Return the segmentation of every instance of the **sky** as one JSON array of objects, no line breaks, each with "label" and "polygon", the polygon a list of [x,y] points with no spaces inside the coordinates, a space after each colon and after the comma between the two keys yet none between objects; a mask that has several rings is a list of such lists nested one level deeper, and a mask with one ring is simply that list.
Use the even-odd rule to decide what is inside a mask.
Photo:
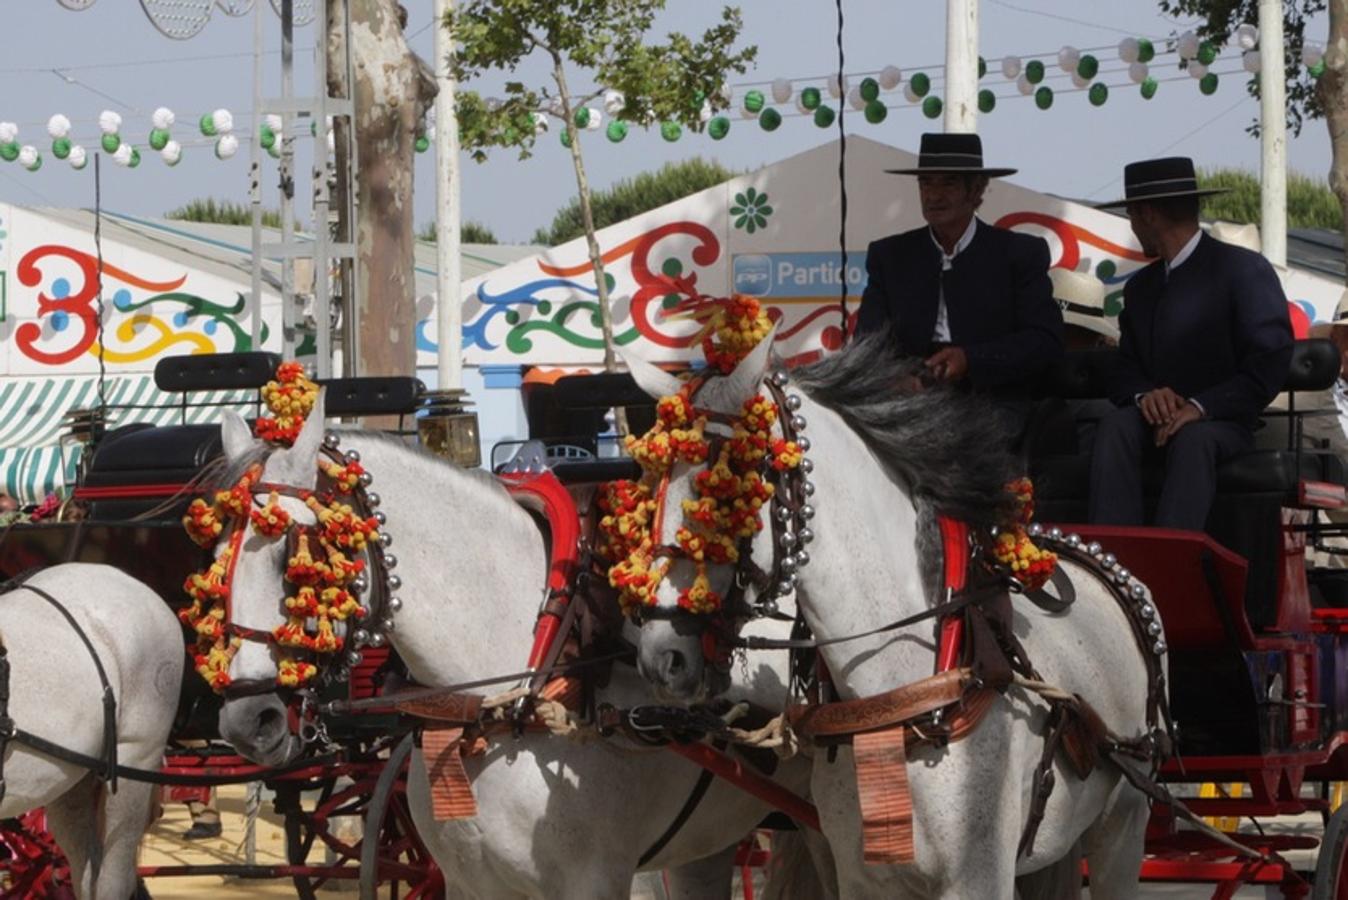
[{"label": "sky", "polygon": [[[217,6],[200,34],[181,42],[162,35],[131,0],[5,0],[0,5],[0,34],[6,35],[0,120],[20,124],[19,142],[41,148],[45,160],[37,173],[0,161],[0,201],[30,206],[93,207],[93,164],[79,173],[51,156],[46,121],[57,112],[73,120],[72,137],[91,148],[98,142],[98,114],[108,108],[124,116],[123,135],[144,147],[153,110],[165,105],[178,115],[173,134],[186,148],[182,162],[171,170],[150,150],[134,171],[102,161],[102,203],[108,210],[156,217],[196,197],[248,201],[248,147],[228,162],[217,160],[195,126],[203,111],[230,108],[247,136],[252,104],[252,17],[232,18]],[[1193,24],[1162,16],[1153,0],[981,0],[979,49],[990,65],[983,83],[1000,97],[995,111],[978,119],[988,164],[1017,167],[1016,184],[1061,195],[1100,201],[1120,196],[1122,165],[1135,159],[1178,154],[1193,156],[1200,166],[1235,166],[1258,172],[1260,143],[1244,131],[1258,116],[1258,102],[1247,94],[1238,60],[1229,49],[1212,69],[1223,73],[1217,93],[1207,97],[1169,61],[1152,72],[1162,82],[1155,98],[1145,101],[1128,81],[1115,49],[1130,34],[1161,39]],[[611,144],[597,131],[581,139],[591,185],[599,188],[668,162],[701,156],[747,171],[831,141],[837,134],[792,114],[771,134],[731,110],[731,133],[720,142],[690,133],[674,144],[636,128],[622,144]],[[462,159],[462,217],[488,225],[501,241],[524,242],[576,193],[570,157],[553,132],[542,137],[531,160],[501,149],[485,165]],[[745,23],[742,41],[759,47],[755,69],[734,79],[736,111],[749,83],[789,77],[796,88],[823,83],[838,68],[835,0],[739,0]],[[843,0],[845,71],[857,74],[896,65],[905,75],[926,71],[940,92],[946,5],[935,0]],[[883,96],[895,108],[876,126],[848,108],[847,130],[914,151],[922,132],[940,128],[899,92]],[[1056,56],[1064,44],[1095,52],[1112,91],[1105,106],[1093,107],[1083,92],[1067,92]],[[1058,91],[1053,107],[1042,112],[1001,75],[1000,61],[1007,56],[1045,61]],[[1324,122],[1313,121],[1288,143],[1289,168],[1320,179],[1329,171],[1330,147]],[[712,0],[670,0],[657,29],[698,33],[716,21],[721,4]],[[280,94],[280,23],[268,0],[261,0],[266,34],[265,95]],[[418,228],[434,219],[434,152],[418,155],[414,204]],[[432,0],[402,0],[408,9],[410,45],[427,60],[432,56]],[[313,26],[297,29],[297,94],[313,93]],[[275,163],[264,166],[265,203],[277,206]],[[489,97],[503,79],[485,78],[473,87]],[[526,65],[519,76],[540,82],[542,66]],[[1324,16],[1307,28],[1313,38],[1328,33]],[[876,173],[881,190],[902,190],[900,183]],[[830,190],[830,173],[821,173],[820,190]],[[149,6],[171,7],[169,0],[145,0]],[[226,0],[224,7],[243,7],[247,0]],[[301,12],[315,0],[295,0]]]}]

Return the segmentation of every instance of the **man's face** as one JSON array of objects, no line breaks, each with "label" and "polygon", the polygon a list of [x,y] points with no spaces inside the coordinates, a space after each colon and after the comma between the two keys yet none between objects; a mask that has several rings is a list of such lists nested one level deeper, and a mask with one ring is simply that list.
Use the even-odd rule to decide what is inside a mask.
[{"label": "man's face", "polygon": [[973,216],[981,199],[986,182],[979,178],[963,175],[933,175],[918,175],[918,184],[922,214],[927,223],[938,230],[964,227]]},{"label": "man's face", "polygon": [[1133,203],[1127,205],[1126,210],[1132,230],[1141,245],[1142,251],[1147,257],[1153,258],[1161,256],[1156,237],[1154,212],[1148,205]]}]

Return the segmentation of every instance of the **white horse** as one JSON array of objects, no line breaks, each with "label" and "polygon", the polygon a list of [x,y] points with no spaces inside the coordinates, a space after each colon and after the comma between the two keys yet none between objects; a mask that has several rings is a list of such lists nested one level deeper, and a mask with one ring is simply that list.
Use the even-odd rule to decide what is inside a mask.
[{"label": "white horse", "polygon": [[[25,583],[55,598],[70,614],[97,653],[116,701],[117,762],[133,768],[158,769],[162,762],[181,687],[184,654],[180,624],[164,600],[150,588],[113,567],[74,562],[52,567],[32,575]],[[155,785],[120,778],[115,793],[87,769],[35,751],[17,740],[7,745],[3,761],[4,797],[0,804],[0,819],[45,806],[47,826],[69,861],[76,896],[100,900],[127,900],[137,889],[136,850],[152,818]],[[103,688],[94,659],[72,625],[49,602],[29,587],[15,587],[0,596],[0,635],[11,667],[9,713],[17,728],[89,757],[104,758]]]},{"label": "white horse", "polygon": [[[407,789],[415,825],[449,884],[471,897],[494,898],[628,898],[641,855],[670,827],[699,778],[699,768],[667,751],[615,738],[585,743],[528,731],[519,738],[501,737],[485,753],[464,759],[478,805],[478,816],[467,820],[434,821],[426,772],[420,753],[414,754]],[[358,452],[380,495],[380,510],[387,518],[382,530],[395,539],[401,603],[389,639],[419,685],[442,686],[520,670],[527,657],[549,564],[545,542],[531,518],[493,478],[479,471],[465,471],[376,432],[341,432],[341,450]],[[766,805],[717,779],[687,822],[642,870],[693,864],[674,876],[675,897],[728,897],[734,845],[770,812]],[[233,616],[237,624],[267,630],[280,624],[285,541],[250,533],[244,542],[232,582]],[[302,748],[286,726],[286,709],[275,693],[224,701],[219,732],[242,753],[261,764],[277,765],[293,759]],[[263,482],[313,489],[323,433],[322,399],[293,446],[266,456]],[[269,647],[248,641],[232,660],[232,679],[275,681],[278,665]],[[621,708],[650,702],[650,688],[634,671],[618,666],[598,699]],[[259,458],[260,449],[239,417],[229,415],[222,426],[226,458],[236,463]],[[741,691],[747,696],[781,690],[781,675],[764,665]],[[777,778],[798,792],[808,788],[809,767],[786,764],[779,768]],[[312,522],[313,514],[288,496],[281,501],[297,522]]]},{"label": "white horse", "polygon": [[[803,392],[794,413],[809,439],[809,560],[795,574],[797,600],[814,635],[822,640],[863,633],[919,612],[941,599],[941,551],[933,514],[936,509],[988,527],[1007,511],[1006,480],[1016,471],[994,414],[974,399],[941,389],[899,396],[896,389],[912,365],[893,358],[883,341],[873,339],[791,374],[786,390]],[[972,735],[944,747],[920,746],[907,764],[915,821],[916,863],[905,866],[864,865],[859,804],[851,745],[842,746],[834,759],[817,752],[812,786],[846,897],[1011,898],[1018,875],[1040,874],[1018,885],[1026,894],[1050,882],[1079,886],[1077,853],[1089,859],[1092,897],[1108,899],[1135,895],[1149,805],[1107,762],[1082,781],[1056,761],[1056,785],[1029,858],[1017,858],[1018,844],[1029,813],[1035,770],[1042,755],[1047,705],[1015,685],[1000,696]],[[1086,698],[1113,732],[1128,739],[1146,734],[1147,669],[1124,614],[1094,571],[1063,560],[1077,598],[1067,614],[1051,614],[1017,600],[1013,629],[1045,681]],[[929,621],[902,630],[822,648],[836,691],[844,700],[874,696],[934,674],[935,625]],[[696,631],[663,618],[644,624],[639,662],[646,676],[671,693],[693,696],[702,690],[703,664]],[[762,390],[769,360],[769,337],[725,377],[708,380],[693,399],[698,408],[738,416],[744,401]],[[640,385],[654,398],[678,392],[681,382],[646,362],[627,360]],[[693,494],[695,467],[682,462],[673,469],[663,507],[675,511]],[[694,575],[691,562],[675,560],[656,600],[669,609]],[[772,528],[765,527],[753,542],[753,559],[766,568],[772,559]],[[730,566],[713,570],[712,588],[726,590]]]}]

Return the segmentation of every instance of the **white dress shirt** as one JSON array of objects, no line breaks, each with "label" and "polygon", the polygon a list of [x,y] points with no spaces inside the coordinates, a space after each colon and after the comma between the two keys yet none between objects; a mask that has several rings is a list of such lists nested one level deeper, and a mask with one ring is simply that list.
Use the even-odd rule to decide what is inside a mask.
[{"label": "white dress shirt", "polygon": [[[946,253],[933,231],[931,237],[941,256],[942,272],[949,271],[952,267],[953,260],[972,242],[979,222],[975,215],[970,221],[963,235],[959,238],[950,254]],[[948,311],[944,296],[943,283],[938,286],[938,310],[932,338],[932,342],[951,343],[951,336],[948,319]]]}]

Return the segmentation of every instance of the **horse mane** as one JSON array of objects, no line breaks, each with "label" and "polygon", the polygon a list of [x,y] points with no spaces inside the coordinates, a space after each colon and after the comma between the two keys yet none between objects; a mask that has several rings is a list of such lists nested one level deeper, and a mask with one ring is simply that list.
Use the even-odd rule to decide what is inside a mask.
[{"label": "horse mane", "polygon": [[868,444],[885,465],[904,480],[916,505],[985,528],[1003,524],[1015,514],[1016,504],[1006,485],[1023,473],[1023,465],[1009,448],[1011,437],[995,405],[980,395],[942,385],[918,391],[904,391],[899,385],[921,368],[921,360],[899,356],[892,336],[887,332],[859,338],[843,351],[791,372],[791,381],[815,401],[837,413]]}]

